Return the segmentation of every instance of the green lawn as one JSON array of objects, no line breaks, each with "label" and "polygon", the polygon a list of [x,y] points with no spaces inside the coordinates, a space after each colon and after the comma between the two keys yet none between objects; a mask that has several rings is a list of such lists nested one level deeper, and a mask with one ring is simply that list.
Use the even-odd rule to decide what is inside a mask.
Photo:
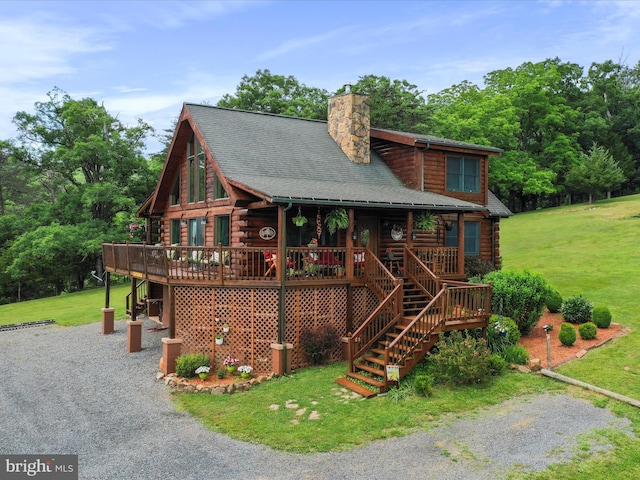
[{"label": "green lawn", "polygon": [[[105,287],[89,289],[75,293],[5,305],[0,305],[0,325],[4,325],[18,323],[50,319],[54,319],[57,324],[68,326],[79,325],[101,321],[101,309],[105,303]],[[115,307],[118,318],[124,318],[124,298],[130,290],[130,284],[124,284],[112,285],[110,306]]]},{"label": "green lawn", "polygon": [[640,194],[607,201],[600,201],[593,205],[582,204],[519,214],[501,223],[501,243],[504,268],[521,270],[525,268],[542,274],[565,298],[579,294],[599,305],[607,306],[612,311],[613,321],[629,327],[631,333],[589,354],[578,362],[573,362],[559,369],[561,373],[638,399],[640,375],[640,334],[640,242]]}]

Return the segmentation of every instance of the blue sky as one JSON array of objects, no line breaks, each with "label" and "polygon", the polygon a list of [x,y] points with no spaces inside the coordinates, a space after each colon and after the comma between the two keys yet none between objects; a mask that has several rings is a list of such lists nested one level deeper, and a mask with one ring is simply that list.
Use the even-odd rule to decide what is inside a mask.
[{"label": "blue sky", "polygon": [[[142,1],[0,1],[0,140],[16,136],[11,120],[17,111],[33,111],[34,102],[46,99],[46,93],[57,86],[76,98],[91,97],[104,103],[109,112],[131,126],[140,117],[160,131],[169,127],[180,111],[183,101],[216,103],[225,92],[233,94],[243,75],[253,75],[259,69],[269,69],[273,74],[294,75],[301,83],[333,92],[345,83],[355,83],[360,76],[370,74],[408,80],[429,95],[465,80],[481,85],[484,73],[555,57],[587,67],[593,62],[615,60],[633,66],[640,60],[640,1],[395,1]],[[150,151],[158,146],[151,141]]]}]

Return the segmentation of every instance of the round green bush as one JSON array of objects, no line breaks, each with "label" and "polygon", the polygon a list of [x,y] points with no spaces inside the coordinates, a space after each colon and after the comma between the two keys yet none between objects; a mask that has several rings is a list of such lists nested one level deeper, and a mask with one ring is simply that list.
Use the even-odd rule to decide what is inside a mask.
[{"label": "round green bush", "polygon": [[563,303],[560,311],[565,321],[577,324],[581,324],[587,322],[591,319],[593,307],[593,303],[581,296],[567,298]]},{"label": "round green bush", "polygon": [[563,322],[561,325],[560,331],[558,337],[562,344],[566,346],[570,346],[574,344],[577,338],[575,327],[571,323]]},{"label": "round green bush", "polygon": [[607,307],[599,306],[593,307],[592,316],[592,320],[598,328],[607,328],[610,326],[612,319],[611,313]]},{"label": "round green bush", "polygon": [[191,353],[181,355],[176,358],[176,374],[181,377],[188,378],[196,377],[195,370],[201,366],[210,366],[210,360],[208,356],[202,353]]},{"label": "round green bush", "polygon": [[555,313],[559,312],[562,306],[563,301],[562,297],[558,291],[554,289],[552,289],[545,299],[546,305],[550,313]]},{"label": "round green bush", "polygon": [[433,396],[433,386],[434,380],[432,376],[424,374],[420,374],[415,377],[413,384],[416,394],[427,397]]},{"label": "round green bush", "polygon": [[595,339],[597,335],[597,325],[592,322],[587,322],[582,324],[578,328],[579,334],[582,339],[587,340]]},{"label": "round green bush", "polygon": [[510,364],[525,365],[529,359],[529,353],[523,345],[517,344],[506,347],[502,355],[506,362],[506,363]]}]

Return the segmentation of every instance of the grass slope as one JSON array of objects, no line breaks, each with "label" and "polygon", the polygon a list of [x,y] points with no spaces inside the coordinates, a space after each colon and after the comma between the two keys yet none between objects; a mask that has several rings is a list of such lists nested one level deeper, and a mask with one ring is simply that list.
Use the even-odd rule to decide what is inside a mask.
[{"label": "grass slope", "polygon": [[564,374],[636,398],[640,379],[640,333],[640,275],[640,194],[601,202],[591,205],[581,204],[519,214],[501,223],[501,247],[504,269],[526,269],[540,273],[565,297],[581,295],[598,305],[606,306],[611,310],[614,321],[629,327],[632,333],[588,354],[578,362],[573,362],[559,369]]},{"label": "grass slope", "polygon": [[[75,293],[4,305],[0,305],[0,325],[19,323],[49,319],[55,319],[57,324],[68,326],[79,325],[101,321],[101,309],[104,305],[105,299],[105,287],[89,289]],[[112,285],[111,296],[111,306],[117,307],[116,314],[124,318],[124,298],[130,290],[130,284],[123,284],[119,285]]]}]

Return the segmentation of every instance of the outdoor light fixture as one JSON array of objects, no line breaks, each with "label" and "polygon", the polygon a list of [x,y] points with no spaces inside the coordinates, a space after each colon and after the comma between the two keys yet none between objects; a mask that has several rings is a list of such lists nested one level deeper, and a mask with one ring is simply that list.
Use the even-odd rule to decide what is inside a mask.
[{"label": "outdoor light fixture", "polygon": [[413,241],[417,240],[417,233],[414,229],[414,231],[412,231],[411,237]]},{"label": "outdoor light fixture", "polygon": [[184,219],[184,214],[182,214],[181,219],[181,226],[187,226],[187,222],[185,218]]},{"label": "outdoor light fixture", "polygon": [[357,231],[354,229],[352,233],[352,239],[354,242],[357,241]]}]

